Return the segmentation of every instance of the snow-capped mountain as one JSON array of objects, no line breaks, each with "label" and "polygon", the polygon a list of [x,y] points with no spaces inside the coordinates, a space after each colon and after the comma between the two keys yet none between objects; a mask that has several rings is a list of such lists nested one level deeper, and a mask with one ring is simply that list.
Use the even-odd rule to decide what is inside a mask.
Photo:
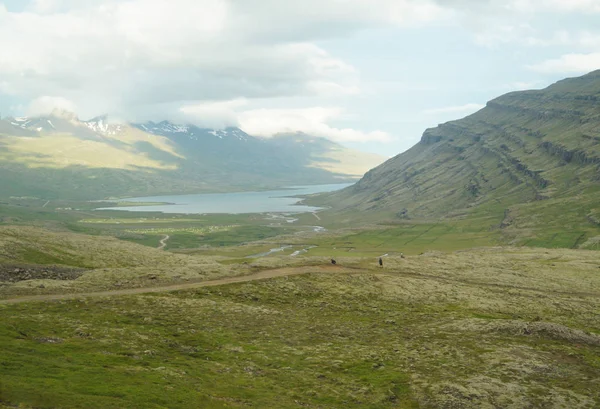
[{"label": "snow-capped mountain", "polygon": [[18,117],[16,118],[6,118],[6,121],[12,125],[21,129],[39,132],[45,131],[50,132],[57,130],[51,118],[44,118],[40,117],[38,118]]},{"label": "snow-capped mountain", "polygon": [[126,131],[127,128],[132,127],[147,133],[172,139],[184,137],[192,141],[209,140],[232,140],[244,142],[261,139],[250,136],[239,128],[230,127],[223,129],[215,129],[201,128],[191,124],[184,125],[175,123],[165,120],[160,122],[130,123],[117,123],[110,121],[107,115],[98,116],[88,120],[80,120],[75,114],[64,111],[53,111],[50,115],[35,117],[7,117],[2,120],[4,127],[9,129],[12,127],[27,131],[39,133],[74,133],[81,132],[81,127],[98,135],[107,136],[116,136]]},{"label": "snow-capped mountain", "polygon": [[[73,113],[58,111],[43,117],[0,118],[0,187],[14,195],[42,192],[48,196],[60,190],[60,196],[95,197],[209,191],[227,191],[263,187],[326,183],[350,180],[383,161],[369,159],[372,166],[366,167],[357,160],[357,155],[365,155],[329,141],[297,134],[289,138],[264,139],[252,136],[238,128],[212,129],[201,128],[191,124],[177,124],[169,121],[137,123],[117,123],[106,116],[100,116],[87,120],[81,120]],[[14,183],[15,175],[23,178],[22,183]],[[20,190],[19,186],[27,186],[28,191]]]},{"label": "snow-capped mountain", "polygon": [[0,122],[4,123],[4,128],[8,125],[26,131],[32,132],[36,134],[51,134],[55,133],[76,135],[86,139],[94,139],[100,135],[115,134],[123,125],[109,125],[106,116],[98,117],[88,121],[83,121],[78,118],[76,114],[66,111],[55,110],[47,116],[27,117],[9,117],[5,118]]},{"label": "snow-capped mountain", "polygon": [[190,126],[174,124],[170,122],[165,120],[158,123],[155,123],[151,121],[144,123],[137,123],[131,124],[135,127],[145,132],[151,133],[157,135],[166,135],[178,133],[185,133],[189,134],[193,136],[194,132],[190,132]]},{"label": "snow-capped mountain", "polygon": [[125,126],[126,125],[120,124],[113,124],[109,123],[107,115],[102,115],[91,119],[87,121],[82,121],[82,125],[83,124],[93,131],[103,135],[116,135],[122,132]]},{"label": "snow-capped mountain", "polygon": [[193,140],[199,140],[200,138],[212,136],[221,139],[236,139],[240,141],[247,141],[252,137],[240,129],[238,128],[230,127],[223,129],[216,129],[200,128],[194,125],[179,125],[166,120],[158,123],[150,121],[145,123],[134,123],[133,126],[145,132],[161,136],[184,135]]}]

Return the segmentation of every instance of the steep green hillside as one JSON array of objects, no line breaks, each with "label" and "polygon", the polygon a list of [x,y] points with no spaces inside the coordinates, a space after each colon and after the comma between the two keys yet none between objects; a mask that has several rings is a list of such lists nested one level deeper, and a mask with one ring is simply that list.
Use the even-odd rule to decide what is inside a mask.
[{"label": "steep green hillside", "polygon": [[[510,93],[489,102],[485,108],[468,117],[427,130],[417,145],[369,172],[355,185],[339,193],[327,196],[325,201],[343,214],[352,214],[358,210],[365,220],[402,220],[476,217],[489,224],[490,230],[501,229],[507,239],[527,237],[534,244],[581,247],[594,245],[594,237],[600,235],[600,70],[581,77],[563,80],[543,90]],[[548,238],[564,234],[568,231],[575,239],[553,244]]]}]

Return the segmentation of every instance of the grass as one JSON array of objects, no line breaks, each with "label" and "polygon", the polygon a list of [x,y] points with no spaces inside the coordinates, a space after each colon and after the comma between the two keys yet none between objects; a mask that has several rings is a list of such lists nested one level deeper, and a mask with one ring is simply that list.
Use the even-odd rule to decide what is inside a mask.
[{"label": "grass", "polygon": [[388,259],[385,270],[367,267],[350,274],[313,274],[170,293],[52,302],[40,309],[38,303],[0,306],[4,318],[0,326],[0,401],[25,408],[180,407],[334,408],[339,407],[392,408],[443,407],[479,408],[494,405],[507,408],[550,407],[595,408],[600,402],[596,379],[600,378],[600,335],[600,324],[596,313],[600,308],[600,279],[596,254],[590,251],[505,249],[499,248]]},{"label": "grass", "polygon": [[370,256],[378,256],[384,254],[418,254],[429,251],[451,251],[468,248],[497,244],[500,237],[497,232],[491,232],[485,224],[481,226],[476,223],[460,221],[456,222],[449,222],[414,224],[405,224],[397,227],[383,226],[376,230],[365,230],[338,237],[318,239],[314,242],[319,246],[309,252],[314,255],[326,255],[325,253],[335,255]]},{"label": "grass", "polygon": [[[361,213],[342,214],[332,211],[319,212],[319,220],[312,213],[293,216],[298,219],[294,224],[263,215],[184,215],[153,213],[141,213],[118,211],[91,211],[97,204],[86,202],[60,201],[48,201],[32,198],[11,198],[0,206],[5,224],[48,226],[85,234],[110,236],[150,247],[158,247],[160,240],[169,235],[166,250],[186,251],[197,250],[197,254],[242,257],[258,254],[283,244],[298,245],[290,252],[310,246],[318,246],[309,251],[310,255],[339,257],[348,254],[370,257],[393,253],[418,254],[429,251],[449,251],[491,245],[511,245],[553,248],[577,248],[600,249],[600,225],[592,222],[596,217],[595,209],[596,193],[589,191],[584,198],[563,198],[512,205],[502,202],[490,202],[474,208],[469,214],[435,220],[399,220],[375,221],[364,219]],[[325,234],[308,234],[314,225],[326,226],[330,231]],[[574,201],[585,202],[577,211],[570,211],[574,206]]]},{"label": "grass", "polygon": [[[48,214],[42,222],[24,218],[20,226],[0,226],[0,258],[4,262],[72,265],[89,269],[74,281],[36,280],[0,284],[0,297],[147,287],[251,273],[265,268],[325,265],[333,255],[340,265],[354,267],[354,274],[313,274],[171,293],[62,301],[43,304],[0,305],[0,350],[0,403],[27,408],[159,407],[291,407],[468,407],[596,407],[600,402],[594,379],[600,378],[599,343],[600,276],[597,252],[589,251],[496,248],[462,250],[506,242],[508,233],[497,228],[500,221],[482,212],[477,218],[374,225],[359,229],[339,229],[317,234],[298,227],[318,224],[335,227],[335,220],[322,213],[320,222],[312,215],[301,215],[296,223],[273,225],[260,215],[228,216],[187,216],[76,212]],[[293,245],[285,251],[262,259],[245,258],[285,244]],[[553,236],[552,243],[570,243],[578,238],[577,229]],[[172,236],[169,243],[179,254],[153,249],[165,233]],[[312,245],[318,246],[295,258],[289,254]],[[376,268],[376,257],[386,253],[383,270]],[[534,232],[526,237],[544,243],[544,236]],[[210,226],[230,227],[210,232]],[[124,240],[143,242],[145,247]]]}]

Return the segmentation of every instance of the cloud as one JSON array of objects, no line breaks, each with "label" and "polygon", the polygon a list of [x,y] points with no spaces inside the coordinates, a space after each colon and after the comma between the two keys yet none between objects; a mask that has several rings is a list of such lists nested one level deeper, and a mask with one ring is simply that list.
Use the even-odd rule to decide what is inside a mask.
[{"label": "cloud", "polygon": [[[584,25],[586,16],[600,14],[600,0],[435,0],[441,7],[445,7],[448,13],[453,13],[451,21],[472,33],[474,43],[481,46],[494,47],[511,44],[527,47],[569,46],[585,47],[589,45],[584,36],[584,32],[577,32],[578,24]],[[558,30],[555,22],[559,17],[562,24]],[[568,20],[573,20],[574,24],[568,24]]]},{"label": "cloud", "polygon": [[546,60],[540,63],[528,66],[528,68],[534,71],[542,73],[557,73],[561,74],[576,73],[585,73],[599,69],[600,69],[600,53],[591,53],[587,54],[567,54],[555,59]]},{"label": "cloud", "polygon": [[539,9],[573,12],[596,13],[600,13],[600,1],[596,0],[530,0],[529,3],[531,3]]},{"label": "cloud", "polygon": [[464,105],[456,106],[452,106],[439,108],[429,109],[422,112],[426,115],[452,114],[468,114],[473,113],[485,107],[485,105],[474,103],[470,103]]},{"label": "cloud", "polygon": [[76,112],[76,106],[73,102],[61,97],[42,96],[32,101],[27,109],[27,115],[32,116],[40,116],[47,115],[57,110],[60,111]]},{"label": "cloud", "polygon": [[388,133],[380,131],[364,132],[348,128],[336,128],[328,123],[339,118],[344,114],[342,109],[334,107],[313,107],[298,109],[257,109],[244,111],[239,114],[239,122],[242,129],[251,134],[266,137],[271,137],[279,133],[293,133],[300,132],[315,136],[323,137],[338,142],[389,142],[393,139]]},{"label": "cloud", "polygon": [[186,116],[187,121],[191,121],[197,125],[202,127],[220,129],[232,126],[240,126],[237,109],[247,105],[246,99],[235,99],[237,100],[199,103],[194,105],[187,105],[180,108],[180,112]]},{"label": "cloud", "polygon": [[[511,46],[546,47],[544,59],[550,47],[570,47],[571,55],[592,55],[600,49],[600,35],[591,21],[600,11],[600,0],[306,0],[302,1],[258,0],[30,0],[21,4],[0,1],[0,92],[6,104],[28,106],[30,102],[48,96],[69,101],[83,118],[106,113],[130,119],[161,119],[184,120],[191,117],[199,124],[212,127],[243,124],[268,135],[285,129],[305,131],[340,140],[385,140],[389,135],[377,132],[363,132],[342,127],[344,111],[330,106],[355,106],[397,89],[399,94],[415,87],[440,87],[436,82],[410,71],[413,57],[425,61],[427,57],[416,55],[410,46],[397,53],[390,47],[390,65],[381,58],[391,34],[400,44],[403,34],[410,35],[419,50],[439,41],[440,28],[449,34],[448,39],[457,38],[465,29],[475,44],[484,47],[506,47],[504,57],[516,66],[536,62],[532,53],[527,54],[528,61],[514,63],[526,53]],[[566,56],[530,66],[534,72],[554,72],[561,66],[569,72],[585,64]],[[477,103],[466,106],[431,109],[424,115],[447,115],[467,113],[478,108]],[[281,100],[289,101],[289,107],[314,107],[291,109],[264,109]],[[371,115],[391,124],[393,112]],[[437,27],[430,31],[403,31],[398,28]],[[394,66],[402,58],[407,59],[406,70],[395,70]],[[465,61],[472,61],[470,48],[466,47]],[[381,83],[367,77],[376,72]],[[463,58],[454,54],[437,58]],[[378,42],[364,42],[365,38],[376,38]],[[511,77],[498,82],[515,81],[518,77]],[[407,86],[395,82],[404,77]],[[376,102],[363,110],[375,110]]]},{"label": "cloud", "polygon": [[458,10],[466,10],[475,13],[487,12],[491,14],[501,13],[506,14],[533,14],[545,12],[593,13],[600,12],[600,0],[435,0],[440,6],[447,7]]},{"label": "cloud", "polygon": [[286,109],[248,109],[249,101],[242,99],[237,100],[186,105],[179,110],[186,116],[185,121],[194,123],[199,126],[216,127],[237,126],[252,135],[268,138],[281,133],[304,133],[314,136],[323,137],[340,143],[353,142],[389,142],[393,139],[388,133],[380,131],[365,132],[348,128],[339,128],[332,126],[331,122],[345,117],[344,109],[337,107],[317,107]]},{"label": "cloud", "polygon": [[336,0],[307,0],[303,2],[285,2],[266,0],[34,0],[24,11],[10,12],[0,3],[0,75],[3,92],[30,100],[45,95],[60,95],[75,102],[85,115],[94,115],[93,111],[126,113],[140,110],[140,106],[149,106],[181,101],[205,101],[293,96],[335,96],[354,95],[360,92],[360,78],[354,67],[319,47],[315,42],[382,25],[406,25],[425,24],[443,18],[444,8],[429,0],[345,0],[343,6]]}]

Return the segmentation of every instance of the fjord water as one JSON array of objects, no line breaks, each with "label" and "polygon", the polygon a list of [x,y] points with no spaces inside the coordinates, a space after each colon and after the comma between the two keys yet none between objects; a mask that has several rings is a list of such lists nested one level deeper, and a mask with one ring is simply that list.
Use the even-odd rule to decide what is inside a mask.
[{"label": "fjord water", "polygon": [[204,194],[180,195],[141,197],[124,199],[124,201],[135,203],[166,203],[159,205],[118,207],[96,209],[99,210],[112,210],[156,212],[186,214],[231,214],[276,212],[285,213],[297,213],[314,212],[322,208],[296,204],[302,200],[298,196],[335,191],[340,190],[351,185],[351,183],[344,184],[337,184],[298,186],[277,190],[268,191]]}]

